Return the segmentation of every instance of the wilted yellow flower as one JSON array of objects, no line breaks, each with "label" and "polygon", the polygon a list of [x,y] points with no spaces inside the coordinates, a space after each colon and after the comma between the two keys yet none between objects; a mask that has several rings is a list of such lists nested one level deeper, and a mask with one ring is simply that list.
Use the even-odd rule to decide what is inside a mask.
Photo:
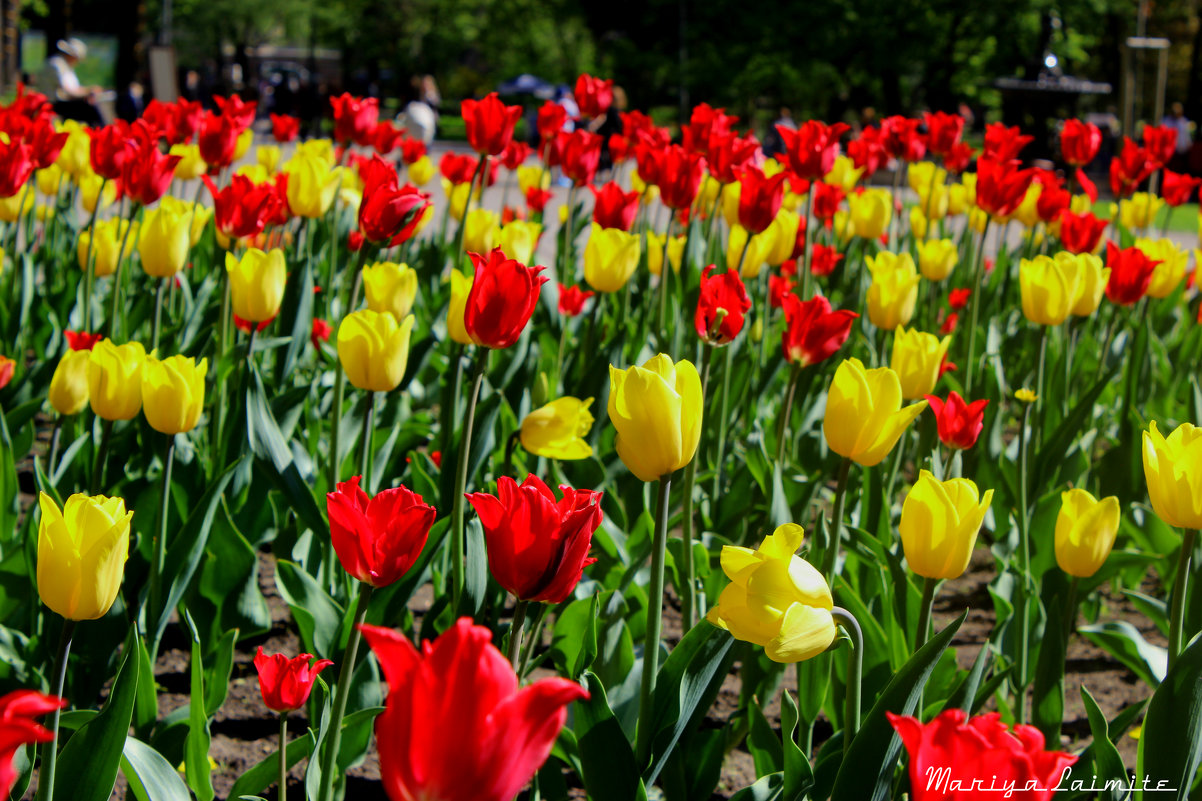
[{"label": "wilted yellow flower", "polygon": [[535,455],[562,460],[575,460],[589,458],[594,451],[585,439],[595,421],[589,410],[594,398],[582,400],[570,396],[557,399],[531,412],[523,419],[520,429],[520,441],[525,450]]},{"label": "wilted yellow flower", "polygon": [[363,268],[362,281],[368,308],[375,312],[390,313],[400,322],[411,313],[418,291],[417,273],[406,264],[389,262],[378,262]]},{"label": "wilted yellow flower", "polygon": [[881,251],[874,257],[869,255],[865,260],[873,277],[867,294],[868,316],[874,326],[889,330],[908,324],[913,315],[917,298],[917,289],[920,280],[910,253],[897,254],[890,251]]},{"label": "wilted yellow flower", "polygon": [[129,550],[130,524],[133,512],[125,510],[124,499],[78,494],[71,495],[61,511],[50,496],[43,492],[39,496],[41,519],[39,526],[37,562],[37,588],[42,602],[53,611],[69,620],[89,620],[104,617],[112,606],[120,587]]},{"label": "wilted yellow flower", "polygon": [[940,339],[934,335],[900,326],[895,330],[890,368],[898,375],[903,399],[915,400],[933,392],[939,376],[940,367],[950,344],[950,336]]},{"label": "wilted yellow flower", "polygon": [[193,358],[176,355],[163,360],[150,356],[143,367],[141,386],[143,412],[151,427],[164,434],[173,435],[190,431],[197,425],[204,403],[207,358],[197,363]]},{"label": "wilted yellow flower", "polygon": [[1057,563],[1063,571],[1073,576],[1084,578],[1092,576],[1100,569],[1113,547],[1120,521],[1120,507],[1117,497],[1111,496],[1099,500],[1085,490],[1079,488],[1061,492],[1062,503],[1056,522],[1054,538]]},{"label": "wilted yellow flower", "polygon": [[584,253],[584,277],[589,286],[596,291],[610,293],[623,289],[638,266],[640,254],[640,237],[616,228],[603,229],[594,222]]},{"label": "wilted yellow flower", "polygon": [[618,455],[635,476],[644,481],[655,481],[686,466],[694,456],[700,436],[703,410],[700,378],[693,364],[683,360],[674,364],[670,356],[659,354],[644,363],[624,370],[610,365],[611,389],[608,402],[608,415],[617,432],[616,447]]},{"label": "wilted yellow flower", "polygon": [[867,468],[879,464],[892,449],[905,430],[927,406],[926,400],[904,407],[899,376],[890,368],[866,369],[858,359],[851,358],[844,361],[837,369],[829,390],[823,424],[824,437],[831,450]]},{"label": "wilted yellow flower", "polygon": [[386,392],[395,389],[403,379],[407,365],[410,337],[415,320],[411,314],[399,323],[390,313],[379,313],[369,310],[359,310],[344,318],[338,329],[337,348],[339,358],[348,380],[357,388],[377,392]]},{"label": "wilted yellow flower", "polygon": [[919,268],[923,277],[930,281],[941,281],[946,279],[958,262],[958,251],[955,241],[948,239],[930,239],[917,244],[919,256]]},{"label": "wilted yellow flower", "polygon": [[954,579],[963,574],[969,563],[982,522],[991,502],[993,491],[989,489],[981,496],[975,482],[961,478],[939,482],[929,471],[923,470],[904,501],[899,527],[905,555],[911,570],[918,575],[931,579]]}]

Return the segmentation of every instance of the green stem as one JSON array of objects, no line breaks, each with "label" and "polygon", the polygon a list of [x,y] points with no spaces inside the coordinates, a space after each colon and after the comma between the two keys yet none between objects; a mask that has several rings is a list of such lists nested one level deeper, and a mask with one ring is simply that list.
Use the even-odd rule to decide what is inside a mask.
[{"label": "green stem", "polygon": [[983,228],[980,241],[980,249],[976,256],[976,263],[970,297],[971,309],[968,345],[968,355],[966,363],[965,395],[971,396],[975,371],[976,338],[980,307],[983,301],[983,292],[982,287],[984,274],[985,246],[990,222],[987,217]]},{"label": "green stem", "polygon": [[525,645],[522,652],[518,674],[519,680],[526,674],[531,657],[541,638],[542,629],[549,607],[547,603],[539,603],[529,635],[525,639]]},{"label": "green stem", "polygon": [[1065,626],[1064,635],[1065,646],[1075,630],[1077,611],[1079,587],[1079,577],[1073,576],[1070,582],[1067,605],[1064,610],[1064,622]]},{"label": "green stem", "polygon": [[1028,432],[1031,410],[1031,405],[1027,404],[1024,412],[1020,434],[1019,470],[1020,538],[1020,590],[1017,619],[1020,630],[1019,645],[1019,668],[1016,683],[1018,691],[1017,706],[1017,722],[1025,724],[1027,719],[1026,704],[1026,679],[1029,661],[1030,633],[1027,624],[1027,609],[1030,601],[1029,584],[1030,547],[1029,536],[1028,472]]},{"label": "green stem", "polygon": [[278,801],[286,801],[288,769],[288,762],[286,749],[287,743],[287,711],[282,711],[280,715],[279,748],[278,755]]},{"label": "green stem", "polygon": [[[50,727],[52,739],[43,745],[42,760],[38,785],[38,801],[50,801],[54,794],[60,714],[61,710],[56,708],[51,714]],[[68,619],[64,620],[54,667],[52,694],[58,698],[62,698],[69,655],[76,621]]]},{"label": "green stem", "polygon": [[108,327],[109,338],[115,341],[119,338],[118,320],[123,274],[123,260],[130,233],[134,226],[135,219],[140,217],[143,208],[139,205],[129,220],[124,220],[126,226],[118,252],[112,289],[112,295],[111,312]]},{"label": "green stem", "polygon": [[667,338],[666,331],[668,283],[672,269],[669,257],[669,246],[671,239],[673,225],[675,218],[670,214],[665,233],[665,240],[658,292],[658,316],[656,330],[662,340]]},{"label": "green stem", "polygon": [[96,495],[100,493],[108,450],[109,450],[113,421],[105,419],[102,425],[102,434],[92,473],[89,494]]},{"label": "green stem", "polygon": [[152,352],[157,351],[159,340],[164,289],[170,278],[164,278],[159,280],[158,284],[156,288],[154,305],[155,306],[152,329],[151,348]]},{"label": "green stem", "polygon": [[53,483],[56,470],[58,453],[60,445],[62,422],[62,415],[56,413],[53,427],[48,459],[48,476]]},{"label": "green stem", "polygon": [[341,459],[340,427],[345,388],[345,373],[340,359],[335,362],[335,372],[334,395],[331,413],[329,417],[331,424],[329,460],[327,470],[327,483],[330,491],[334,491],[340,479]]},{"label": "green stem", "polygon": [[368,391],[366,398],[366,408],[363,420],[360,460],[360,474],[363,487],[369,492],[370,483],[371,451],[375,401],[375,392]]},{"label": "green stem", "polygon": [[829,581],[833,581],[834,574],[838,563],[838,557],[841,541],[841,533],[846,491],[852,460],[845,457],[840,463],[829,530],[829,540],[824,558],[825,563],[822,571]]},{"label": "green stem", "polygon": [[372,585],[361,581],[355,614],[340,669],[336,694],[331,714],[322,775],[321,787],[318,801],[332,801],[335,779],[336,761],[341,742],[342,722],[345,713],[354,667],[361,638],[360,626],[364,621],[373,590]]},{"label": "green stem", "polygon": [[465,582],[464,499],[468,475],[468,464],[477,403],[491,350],[480,347],[473,369],[473,376],[460,443],[453,499],[451,556],[452,560],[453,598],[453,607],[458,610]]},{"label": "green stem", "polygon": [[802,370],[801,366],[795,364],[790,374],[784,405],[779,416],[777,433],[778,439],[776,458],[776,464],[783,466],[784,465],[789,433],[789,424],[797,386]]},{"label": "green stem", "polygon": [[1045,392],[1045,369],[1048,338],[1048,326],[1042,326],[1039,350],[1037,373],[1036,423],[1035,438],[1036,448],[1042,448],[1043,443],[1044,425],[1046,405]]},{"label": "green stem", "polygon": [[816,232],[811,226],[813,197],[814,193],[812,184],[808,193],[805,208],[805,217],[803,221],[805,228],[803,259],[801,274],[801,297],[807,300],[810,296],[810,288],[813,278],[811,273],[812,259],[812,240]]},{"label": "green stem", "polygon": [[519,655],[522,639],[522,631],[527,612],[528,602],[520,599],[515,603],[509,634],[509,638],[507,650],[507,657],[515,671],[520,667]]},{"label": "green stem", "polygon": [[858,731],[861,708],[861,680],[864,644],[863,635],[857,620],[849,611],[839,607],[834,607],[831,612],[836,624],[842,626],[850,639],[850,649],[848,654],[847,681],[845,699],[843,751],[846,755]]},{"label": "green stem", "polygon": [[1181,650],[1184,638],[1183,630],[1190,564],[1198,531],[1190,529],[1185,532],[1178,560],[1176,573],[1170,601],[1171,611],[1168,651],[1168,669],[1171,670]]},{"label": "green stem", "polygon": [[[683,576],[681,589],[682,617],[686,631],[692,628],[697,622],[697,587],[693,552],[694,530],[693,498],[699,454],[695,453],[686,466],[683,479],[682,559]],[[701,408],[704,409],[712,358],[713,346],[703,345],[701,377]]]},{"label": "green stem", "polygon": [[162,489],[160,503],[158,532],[153,544],[153,559],[151,566],[149,594],[150,600],[150,614],[155,617],[147,620],[147,627],[153,626],[152,631],[158,631],[158,619],[163,613],[161,606],[161,578],[165,566],[166,540],[168,528],[171,480],[174,457],[175,435],[167,435],[167,445],[164,462]]},{"label": "green stem", "polygon": [[651,573],[648,588],[648,602],[644,644],[639,710],[639,721],[636,752],[639,764],[646,764],[650,756],[651,740],[653,732],[651,726],[651,706],[657,675],[661,633],[664,584],[664,573],[671,478],[669,474],[659,478],[656,507],[656,519],[651,560]]},{"label": "green stem", "polygon": [[731,375],[733,371],[733,355],[738,343],[733,343],[726,348],[723,370],[723,380],[719,400],[718,435],[715,471],[712,486],[711,498],[718,499],[721,488],[721,483],[728,428],[728,408],[731,380]]},{"label": "green stem", "polygon": [[96,202],[90,215],[88,224],[89,238],[85,261],[85,288],[83,318],[83,328],[84,332],[90,332],[92,297],[95,272],[94,268],[95,240],[96,235],[95,226],[96,217],[100,207],[108,178],[102,178]]},{"label": "green stem", "polygon": [[[931,622],[934,597],[939,580],[925,577],[920,608],[920,614],[916,631],[915,646],[915,652],[923,647],[927,641]],[[919,709],[921,713],[921,704]]]}]

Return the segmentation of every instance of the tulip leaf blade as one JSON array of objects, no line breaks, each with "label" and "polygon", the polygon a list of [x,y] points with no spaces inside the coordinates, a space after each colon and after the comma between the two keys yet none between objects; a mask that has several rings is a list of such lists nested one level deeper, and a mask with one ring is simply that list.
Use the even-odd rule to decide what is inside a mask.
[{"label": "tulip leaf blade", "polygon": [[344,613],[341,608],[312,577],[295,563],[285,560],[278,560],[276,566],[276,585],[292,612],[306,650],[322,657],[330,657],[338,652],[338,640]]},{"label": "tulip leaf blade", "polygon": [[1167,650],[1147,642],[1135,626],[1126,621],[1109,621],[1104,623],[1078,627],[1078,631],[1100,648],[1116,658],[1152,687],[1158,686],[1164,679],[1167,667]]},{"label": "tulip leaf blade", "polygon": [[121,762],[121,769],[135,797],[140,801],[192,801],[187,787],[174,768],[163,755],[146,743],[129,735],[125,741]]},{"label": "tulip leaf blade", "polygon": [[[279,759],[278,748],[243,773],[235,782],[229,793],[229,798],[240,798],[246,796],[252,796],[263,791],[275,781],[278,775]],[[313,732],[309,731],[304,735],[289,742],[285,750],[287,763],[290,768],[313,752],[315,737]]]},{"label": "tulip leaf blade", "polygon": [[574,706],[575,723],[574,729],[579,745],[582,778],[589,797],[598,801],[646,801],[646,792],[630,742],[610,708],[603,685],[595,675],[586,672],[582,680],[591,697],[586,701],[578,701]]},{"label": "tulip leaf blade", "polygon": [[200,801],[213,801],[215,794],[213,789],[209,756],[211,737],[204,701],[204,671],[200,636],[190,614],[185,609],[184,618],[192,637],[190,665],[190,692],[188,730],[185,741],[185,776],[188,786]]},{"label": "tulip leaf blade", "polygon": [[287,282],[285,295],[282,311],[286,320],[290,314],[292,321],[291,332],[283,358],[277,362],[276,384],[281,386],[285,384],[285,378],[291,375],[304,345],[309,342],[312,330],[314,286],[312,259],[307,258],[302,260],[300,274],[297,280]]},{"label": "tulip leaf blade", "polygon": [[781,717],[784,772],[785,778],[783,792],[783,801],[801,801],[814,784],[814,774],[809,760],[802,750],[796,739],[799,720],[799,709],[796,702],[786,688],[782,694]]},{"label": "tulip leaf blade", "polygon": [[860,730],[850,745],[836,776],[831,796],[832,801],[884,801],[891,792],[894,771],[901,746],[900,739],[888,721],[886,711],[901,715],[913,715],[928,678],[967,616],[966,610],[954,621],[928,641],[896,674],[880,695],[863,721]]},{"label": "tulip leaf blade", "polygon": [[[1175,796],[1157,793],[1155,797],[1187,799],[1202,759],[1202,638],[1195,638],[1191,645],[1182,652],[1148,704],[1140,739],[1136,772],[1150,788],[1163,781],[1164,787],[1178,789]],[[1151,794],[1145,793],[1144,798],[1153,798]]]},{"label": "tulip leaf blade", "polygon": [[757,699],[753,697],[749,701],[747,708],[749,723],[746,745],[752,756],[757,779],[783,769],[784,757],[782,742],[776,735],[763,713]]},{"label": "tulip leaf blade", "polygon": [[778,801],[783,798],[784,776],[783,772],[777,772],[760,778],[753,784],[740,790],[731,797],[731,801]]},{"label": "tulip leaf blade", "polygon": [[1070,444],[1085,429],[1087,421],[1093,416],[1094,406],[1100,396],[1111,384],[1118,367],[1113,367],[1096,384],[1082,395],[1077,403],[1051,434],[1045,438],[1043,446],[1031,466],[1032,471],[1031,486],[1042,487],[1053,485],[1059,468],[1065,463]]},{"label": "tulip leaf blade", "polygon": [[59,755],[57,771],[65,780],[56,782],[53,801],[107,801],[113,792],[135,703],[140,676],[140,661],[136,654],[138,638],[136,631],[131,629],[124,658],[108,698],[100,712],[86,723],[69,739]]},{"label": "tulip leaf blade", "polygon": [[[1092,755],[1093,771],[1100,785],[1115,779],[1125,788],[1128,783],[1128,778],[1123,761],[1109,734],[1109,724],[1101,710],[1086,687],[1082,685],[1079,691],[1086,711],[1093,741],[1089,749]],[[1110,801],[1123,801],[1127,794],[1126,788],[1101,794],[1098,798]],[[1085,760],[1083,754],[1079,762]]]},{"label": "tulip leaf blade", "polygon": [[[1049,743],[1059,743],[1061,723],[1064,715],[1065,658],[1066,650],[1065,633],[1061,624],[1064,614],[1061,597],[1057,595],[1049,604],[1046,617],[1047,621],[1040,642],[1033,687],[1032,710],[1033,723],[1042,732]],[[1031,598],[1032,603],[1038,603],[1038,598]]]}]

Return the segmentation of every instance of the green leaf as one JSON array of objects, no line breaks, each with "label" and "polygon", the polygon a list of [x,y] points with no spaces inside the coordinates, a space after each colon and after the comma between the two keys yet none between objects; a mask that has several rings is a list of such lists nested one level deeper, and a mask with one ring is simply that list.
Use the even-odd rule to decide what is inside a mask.
[{"label": "green leaf", "polygon": [[1034,725],[1042,732],[1049,743],[1060,742],[1061,723],[1064,716],[1064,682],[1066,645],[1062,625],[1063,615],[1061,601],[1058,595],[1048,608],[1048,623],[1044,628],[1044,633],[1039,646],[1039,653],[1033,688],[1032,715]]},{"label": "green leaf", "polygon": [[592,598],[571,601],[558,616],[553,630],[552,650],[556,663],[568,678],[577,681],[583,672],[591,667],[597,655],[597,638],[596,623],[600,596],[595,592]]},{"label": "green leaf", "polygon": [[140,661],[136,654],[139,638],[134,628],[127,640],[126,656],[118,673],[107,701],[99,713],[80,728],[66,744],[58,758],[57,774],[62,780],[55,782],[54,801],[107,801],[113,792],[135,703],[140,676]]},{"label": "green leaf", "polygon": [[[230,791],[229,798],[239,798],[243,796],[252,796],[263,791],[278,779],[278,748],[272,753],[250,768],[237,779]],[[315,737],[311,731],[287,744],[285,752],[289,768],[313,753]]]},{"label": "green leaf", "polygon": [[1124,664],[1152,687],[1156,687],[1163,681],[1167,667],[1167,649],[1148,643],[1134,626],[1126,621],[1110,621],[1105,623],[1079,627],[1078,631],[1100,648],[1106,651]]},{"label": "green leaf", "polygon": [[782,740],[785,778],[782,801],[801,801],[814,784],[813,770],[809,760],[803,752],[796,740],[799,711],[796,703],[786,688],[782,694],[781,718],[782,724]]},{"label": "green leaf", "polygon": [[604,688],[594,674],[586,673],[583,681],[590,694],[589,701],[578,701],[574,706],[574,731],[578,740],[583,782],[589,798],[595,801],[631,801],[635,799],[646,801],[646,792],[631,745],[609,706]]},{"label": "green leaf", "polygon": [[832,801],[883,801],[891,792],[893,774],[901,744],[886,716],[886,711],[901,715],[913,714],[930,674],[967,616],[965,612],[925,644],[896,674],[881,694],[864,720],[861,728],[852,742],[838,771],[831,796]]},{"label": "green leaf", "polygon": [[239,632],[236,628],[226,632],[216,646],[216,652],[212,666],[206,670],[205,681],[204,709],[207,717],[213,717],[223,704],[228,694],[234,658],[234,651]]},{"label": "green leaf", "polygon": [[779,739],[764,715],[757,700],[751,698],[746,709],[749,720],[749,728],[746,745],[752,756],[757,778],[782,770],[784,765],[784,756],[781,739]]},{"label": "green leaf", "polygon": [[200,638],[192,618],[185,611],[185,618],[192,635],[190,671],[189,729],[185,743],[185,775],[188,787],[195,793],[199,801],[212,801],[215,795],[211,779],[211,767],[209,763],[209,750],[211,742],[208,718],[205,711],[204,675]]},{"label": "green leaf", "polygon": [[[1084,685],[1079,689],[1087,715],[1093,739],[1091,746],[1094,765],[1094,773],[1099,784],[1117,780],[1121,786],[1126,787],[1129,781],[1123,761],[1117,749],[1110,738],[1107,720],[1090,693]],[[1128,794],[1126,790],[1116,790],[1112,790],[1099,796],[1114,801],[1122,801]]]},{"label": "green leaf", "polygon": [[465,547],[465,566],[463,594],[460,603],[459,614],[474,617],[478,615],[485,605],[489,579],[487,549],[482,526],[478,518],[473,516],[464,525]]},{"label": "green leaf", "polygon": [[160,753],[142,741],[131,736],[126,738],[121,761],[121,769],[133,793],[139,801],[192,801],[187,787],[175,769]]},{"label": "green leaf", "polygon": [[337,641],[344,611],[310,575],[293,562],[281,560],[276,564],[276,583],[281,595],[291,608],[305,646],[310,652],[327,658],[338,651]]},{"label": "green leaf", "polygon": [[732,796],[730,801],[780,801],[783,797],[784,774],[779,772],[761,778],[752,785],[739,791]]},{"label": "green leaf", "polygon": [[1183,801],[1188,798],[1202,757],[1202,638],[1195,638],[1191,645],[1176,659],[1172,669],[1152,696],[1144,721],[1139,746],[1137,774],[1153,788],[1164,782],[1163,787],[1177,789],[1176,796],[1165,793],[1145,793],[1144,798],[1158,801],[1173,798]]}]

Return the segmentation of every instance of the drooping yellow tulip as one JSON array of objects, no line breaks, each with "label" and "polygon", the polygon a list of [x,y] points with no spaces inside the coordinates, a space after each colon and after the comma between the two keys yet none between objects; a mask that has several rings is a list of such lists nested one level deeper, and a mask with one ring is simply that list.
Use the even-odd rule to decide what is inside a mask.
[{"label": "drooping yellow tulip", "polygon": [[873,325],[879,328],[890,330],[909,323],[914,313],[920,278],[916,270],[912,256],[908,253],[897,254],[890,251],[882,251],[875,256],[868,256],[865,260],[872,276],[872,280],[867,295],[868,316]]},{"label": "drooping yellow tulip", "polygon": [[46,606],[68,620],[89,620],[104,617],[112,606],[120,587],[129,550],[130,523],[134,512],[125,510],[124,499],[76,494],[70,496],[61,510],[50,496],[43,492],[39,496],[41,519],[39,526],[37,562],[37,583],[39,596]]},{"label": "drooping yellow tulip", "polygon": [[48,392],[48,400],[58,413],[65,416],[77,414],[88,404],[88,378],[91,352],[87,350],[68,350],[59,361],[51,380]]},{"label": "drooping yellow tulip", "polygon": [[538,456],[563,460],[575,460],[589,458],[593,453],[593,449],[585,439],[595,421],[589,410],[594,398],[582,400],[572,397],[561,397],[531,412],[523,419],[520,429],[520,441],[525,450]]},{"label": "drooping yellow tulip", "polygon": [[411,331],[416,320],[411,314],[399,322],[389,313],[379,313],[369,310],[361,310],[349,314],[338,327],[337,348],[340,361],[348,379],[355,387],[368,391],[385,392],[395,389],[403,379],[407,365]]},{"label": "drooping yellow tulip", "polygon": [[614,228],[603,229],[594,222],[584,253],[584,277],[589,286],[596,291],[608,293],[617,292],[623,289],[638,266],[640,255],[640,236]]},{"label": "drooping yellow tulip", "polygon": [[706,615],[707,621],[730,632],[735,638],[764,647],[768,658],[780,663],[800,662],[817,656],[829,648],[837,633],[832,614],[833,598],[826,580],[816,568],[795,554],[805,536],[801,526],[791,523],[780,526],[754,550],[738,546],[724,546],[721,553],[721,565],[731,583],[724,588],[716,605]]},{"label": "drooping yellow tulip", "polygon": [[99,417],[111,421],[133,419],[138,413],[142,402],[141,387],[142,373],[146,359],[146,353],[141,343],[135,341],[118,346],[106,339],[96,343],[91,350],[88,372],[88,392],[91,409]]},{"label": "drooping yellow tulip", "polygon": [[1161,262],[1155,266],[1146,292],[1148,296],[1159,299],[1167,297],[1184,281],[1189,258],[1189,252],[1177,246],[1168,238],[1154,239],[1141,238],[1136,240],[1135,246],[1151,260]]},{"label": "drooping yellow tulip", "polygon": [[1120,507],[1117,497],[1111,496],[1098,500],[1086,490],[1077,488],[1060,493],[1062,504],[1056,521],[1054,537],[1057,563],[1064,572],[1080,578],[1087,578],[1094,575],[1102,566],[1113,547],[1120,521]]},{"label": "drooping yellow tulip", "polygon": [[958,262],[958,251],[955,241],[948,239],[929,239],[918,243],[919,258],[918,262],[920,271],[923,277],[930,281],[941,281],[947,278]]},{"label": "drooping yellow tulip", "polygon": [[283,249],[275,249],[265,252],[255,248],[248,248],[239,258],[227,252],[225,262],[229,277],[231,300],[234,314],[248,322],[257,323],[269,321],[277,315],[283,298],[287,273]]},{"label": "drooping yellow tulip", "polygon": [[849,217],[854,234],[859,237],[872,240],[879,239],[886,231],[892,218],[893,198],[887,189],[868,189],[861,193],[848,195]]},{"label": "drooping yellow tulip", "polygon": [[417,273],[407,265],[390,262],[378,262],[363,268],[362,281],[368,308],[376,312],[392,314],[399,322],[409,315],[415,302],[418,290]]},{"label": "drooping yellow tulip", "polygon": [[514,219],[500,228],[497,245],[508,258],[517,261],[522,264],[530,264],[542,230],[541,223],[519,220]]},{"label": "drooping yellow tulip", "polygon": [[290,160],[283,171],[288,172],[287,191],[287,198],[290,210],[298,217],[315,218],[323,216],[330,208],[341,184],[343,170],[339,167],[331,167],[329,162],[324,159],[309,155],[303,150],[298,150]]},{"label": "drooping yellow tulip", "polygon": [[466,331],[464,320],[466,301],[473,284],[473,277],[465,275],[458,270],[453,269],[450,274],[451,293],[447,316],[447,324],[448,334],[454,342],[464,345],[473,345],[473,341]]},{"label": "drooping yellow tulip", "polygon": [[693,364],[685,360],[675,363],[666,354],[660,354],[639,365],[623,370],[610,365],[611,389],[608,404],[608,414],[617,432],[616,447],[619,456],[635,476],[644,481],[655,481],[686,466],[694,456],[700,436],[703,413],[700,378]]},{"label": "drooping yellow tulip", "polygon": [[1022,308],[1025,317],[1032,323],[1049,326],[1059,325],[1065,321],[1076,304],[1080,283],[1080,267],[1076,260],[1057,260],[1044,254],[1031,259],[1022,259],[1020,263],[1020,288]]},{"label": "drooping yellow tulip", "polygon": [[931,579],[953,579],[962,575],[968,566],[982,522],[991,502],[994,490],[986,490],[982,496],[975,483],[964,478],[939,481],[928,471],[922,469],[918,480],[904,500],[899,527],[905,555],[911,570],[918,575]]},{"label": "drooping yellow tulip", "polygon": [[141,388],[143,413],[151,427],[164,434],[173,435],[190,431],[197,425],[204,403],[207,358],[202,359],[198,364],[194,358],[176,355],[160,360],[152,356],[148,358],[142,372]]},{"label": "drooping yellow tulip", "polygon": [[940,368],[951,341],[950,335],[941,339],[931,334],[899,326],[894,333],[891,368],[899,377],[903,400],[915,400],[933,392],[939,376]]},{"label": "drooping yellow tulip", "polygon": [[473,252],[481,254],[487,254],[492,250],[499,228],[499,215],[494,211],[483,208],[474,208],[468,213],[464,223],[463,244],[465,252]]},{"label": "drooping yellow tulip", "polygon": [[1145,192],[1136,192],[1130,197],[1119,202],[1119,218],[1121,225],[1131,231],[1138,229],[1145,229],[1153,223],[1157,214],[1164,205],[1164,201],[1156,195]]},{"label": "drooping yellow tulip", "polygon": [[823,428],[825,440],[832,451],[865,467],[879,464],[892,449],[906,429],[927,406],[926,400],[904,407],[899,376],[891,368],[866,369],[860,360],[853,358],[844,361],[837,369],[828,392]]},{"label": "drooping yellow tulip", "polygon": [[1142,437],[1142,456],[1146,483],[1151,504],[1157,515],[1169,525],[1187,529],[1202,529],[1202,429],[1188,423],[1181,424],[1166,438],[1159,431],[1153,420]]},{"label": "drooping yellow tulip", "polygon": [[1110,267],[1104,267],[1101,259],[1097,255],[1085,253],[1076,255],[1065,252],[1056,253],[1055,259],[1059,262],[1074,260],[1077,264],[1078,275],[1079,279],[1077,293],[1071,312],[1074,316],[1090,316],[1098,309],[1111,273]]},{"label": "drooping yellow tulip", "polygon": [[190,243],[189,221],[187,216],[174,210],[169,205],[161,205],[146,213],[139,231],[138,251],[144,271],[152,277],[163,278],[175,275],[187,262]]}]

